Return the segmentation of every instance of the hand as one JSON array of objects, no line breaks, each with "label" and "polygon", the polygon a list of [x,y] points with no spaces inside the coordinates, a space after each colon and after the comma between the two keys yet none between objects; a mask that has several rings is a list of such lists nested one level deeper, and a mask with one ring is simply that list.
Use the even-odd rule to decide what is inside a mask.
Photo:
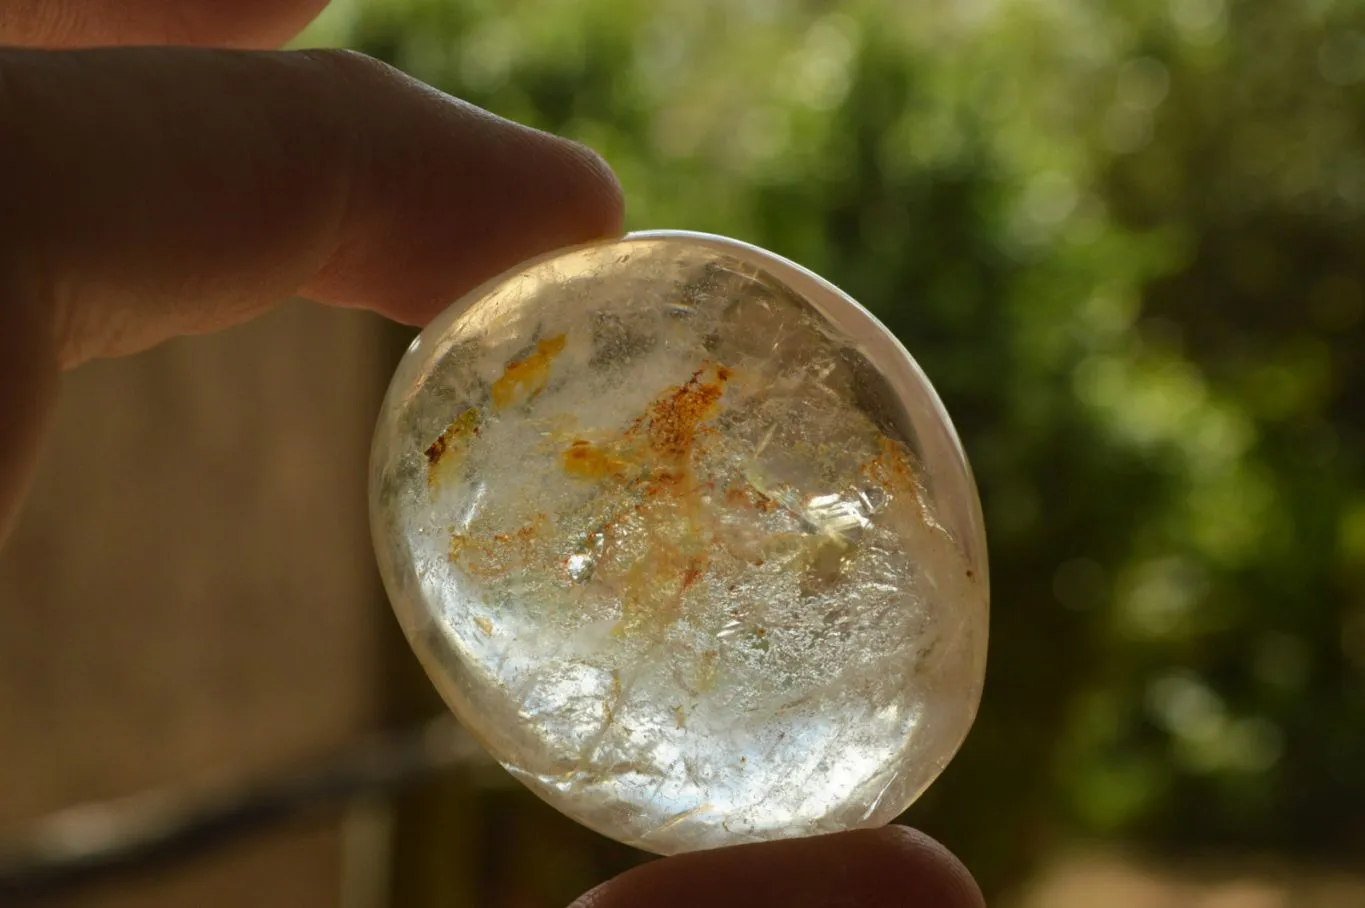
[{"label": "hand", "polygon": [[[250,319],[295,293],[337,306],[363,307],[408,324],[421,324],[476,283],[543,251],[620,232],[622,219],[621,188],[601,160],[578,145],[495,118],[357,55],[333,52],[260,53],[295,34],[326,0],[9,0],[0,19],[0,44],[63,49],[104,45],[188,45],[69,51],[0,50],[0,541],[9,527],[31,476],[62,371],[94,358],[131,354],[174,336],[212,331]],[[910,829],[892,828],[684,855],[638,867],[584,896],[575,908],[743,907],[972,908],[983,903],[970,874],[939,845]],[[192,49],[193,45],[237,48],[233,51]]]}]

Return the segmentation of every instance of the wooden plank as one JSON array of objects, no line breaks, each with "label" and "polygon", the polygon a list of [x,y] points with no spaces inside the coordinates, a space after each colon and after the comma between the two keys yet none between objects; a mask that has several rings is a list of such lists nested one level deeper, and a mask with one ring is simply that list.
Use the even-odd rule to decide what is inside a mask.
[{"label": "wooden plank", "polygon": [[[379,683],[390,618],[375,576],[364,512],[369,434],[392,357],[392,333],[375,318],[296,303],[253,324],[217,336],[179,341],[128,360],[93,364],[70,375],[46,459],[17,530],[0,558],[0,828],[78,802],[116,797],[152,787],[256,777],[344,743],[375,723],[387,708]],[[328,905],[337,903],[337,829],[333,825],[271,836],[136,894],[93,894],[79,904]]]}]

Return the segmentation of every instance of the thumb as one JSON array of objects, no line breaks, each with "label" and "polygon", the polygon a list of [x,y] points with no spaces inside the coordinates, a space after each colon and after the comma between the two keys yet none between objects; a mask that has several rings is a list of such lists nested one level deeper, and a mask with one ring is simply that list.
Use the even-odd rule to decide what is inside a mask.
[{"label": "thumb", "polygon": [[889,827],[690,853],[641,865],[587,894],[570,908],[795,908],[985,908],[979,888],[963,865],[940,844],[911,828]]}]

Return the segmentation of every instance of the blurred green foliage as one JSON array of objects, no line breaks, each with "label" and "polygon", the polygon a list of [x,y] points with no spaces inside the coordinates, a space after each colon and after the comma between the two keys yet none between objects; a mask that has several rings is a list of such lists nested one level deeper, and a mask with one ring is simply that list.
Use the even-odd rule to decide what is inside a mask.
[{"label": "blurred green foliage", "polygon": [[771,248],[829,277],[869,306],[901,336],[940,390],[963,435],[981,486],[991,545],[994,601],[991,667],[982,717],[958,760],[909,816],[959,851],[991,890],[1016,879],[1058,836],[1087,834],[1167,846],[1298,850],[1326,858],[1365,854],[1365,160],[1365,7],[1354,0],[845,0],[353,0],[322,24],[326,39],[356,47],[500,114],[583,140],[607,156],[626,186],[632,228],[680,227],[724,233]]}]

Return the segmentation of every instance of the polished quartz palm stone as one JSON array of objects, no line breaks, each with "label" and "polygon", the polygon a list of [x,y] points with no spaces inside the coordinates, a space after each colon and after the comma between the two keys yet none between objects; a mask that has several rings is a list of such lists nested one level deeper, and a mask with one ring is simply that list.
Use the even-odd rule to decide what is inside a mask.
[{"label": "polished quartz palm stone", "polygon": [[732,241],[698,234],[649,233],[560,252],[488,283],[442,314],[413,344],[397,371],[379,421],[372,457],[371,520],[382,573],[400,622],[433,680],[462,723],[508,771],[557,809],[607,836],[660,854],[884,824],[904,810],[945,767],[973,722],[984,676],[988,608],[985,549],[975,488],[958,440],[934,392],[904,349],[874,318],[829,284],[778,256]]}]

